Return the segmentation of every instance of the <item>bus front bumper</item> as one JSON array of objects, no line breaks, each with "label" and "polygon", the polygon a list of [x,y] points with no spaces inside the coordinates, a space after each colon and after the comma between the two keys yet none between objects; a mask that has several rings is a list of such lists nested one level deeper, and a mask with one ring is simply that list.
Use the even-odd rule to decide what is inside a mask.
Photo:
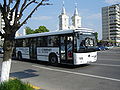
[{"label": "bus front bumper", "polygon": [[95,62],[97,59],[97,52],[90,52],[86,53],[76,53],[72,54],[74,55],[74,65],[87,64],[93,62]]}]

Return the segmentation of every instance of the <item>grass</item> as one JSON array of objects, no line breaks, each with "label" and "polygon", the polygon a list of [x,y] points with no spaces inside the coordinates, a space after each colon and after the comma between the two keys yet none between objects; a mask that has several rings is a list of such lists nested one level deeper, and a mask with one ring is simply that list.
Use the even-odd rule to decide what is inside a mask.
[{"label": "grass", "polygon": [[15,80],[11,80],[4,82],[0,83],[0,90],[34,90],[30,85],[29,83],[25,83],[21,81],[18,79],[13,79]]}]

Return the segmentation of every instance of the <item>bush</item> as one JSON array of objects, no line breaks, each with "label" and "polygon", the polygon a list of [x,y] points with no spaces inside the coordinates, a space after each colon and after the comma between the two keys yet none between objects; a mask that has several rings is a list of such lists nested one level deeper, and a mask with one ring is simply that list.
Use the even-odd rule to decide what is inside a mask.
[{"label": "bush", "polygon": [[0,86],[0,90],[34,90],[28,83],[24,83],[18,79],[13,79],[15,80],[11,80],[1,83]]}]

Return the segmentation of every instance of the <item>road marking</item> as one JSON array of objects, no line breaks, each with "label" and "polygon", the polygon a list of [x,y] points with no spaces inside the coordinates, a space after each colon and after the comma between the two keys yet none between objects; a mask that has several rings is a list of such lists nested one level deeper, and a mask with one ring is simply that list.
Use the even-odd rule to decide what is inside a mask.
[{"label": "road marking", "polygon": [[35,67],[48,70],[53,71],[66,73],[78,75],[90,77],[95,78],[108,80],[120,82],[120,79],[117,79],[105,77],[95,75],[82,73],[74,72],[64,70],[56,69],[48,68],[34,65],[31,66]]},{"label": "road marking", "polygon": [[120,65],[116,65],[110,64],[105,64],[95,63],[91,63],[92,65],[96,65],[105,66],[109,66],[116,67],[120,67]]}]

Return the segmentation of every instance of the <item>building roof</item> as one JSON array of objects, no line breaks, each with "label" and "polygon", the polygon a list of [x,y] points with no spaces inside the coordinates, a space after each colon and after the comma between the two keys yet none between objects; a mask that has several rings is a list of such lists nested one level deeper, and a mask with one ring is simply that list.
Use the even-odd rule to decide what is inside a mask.
[{"label": "building roof", "polygon": [[75,3],[75,8],[74,15],[78,15],[77,3]]}]

